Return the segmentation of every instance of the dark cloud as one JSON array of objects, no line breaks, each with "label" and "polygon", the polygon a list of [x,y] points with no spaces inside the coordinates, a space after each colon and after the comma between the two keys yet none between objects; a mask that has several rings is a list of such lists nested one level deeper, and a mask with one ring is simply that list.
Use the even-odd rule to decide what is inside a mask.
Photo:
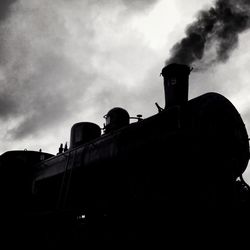
[{"label": "dark cloud", "polygon": [[[11,10],[12,5],[18,1],[19,0],[1,0],[0,3],[0,26],[2,26],[2,25],[11,14],[12,11]],[[1,58],[0,59],[0,64],[3,60],[2,57],[4,53],[2,46],[2,45],[5,41],[5,34],[6,30],[3,28],[1,28],[0,31],[0,54]]]},{"label": "dark cloud", "polygon": [[[55,0],[34,1],[30,0],[22,1],[1,1],[0,5],[2,16],[0,20],[4,25],[0,26],[1,43],[0,48],[0,117],[2,124],[11,120],[11,125],[7,127],[7,137],[13,140],[20,140],[31,136],[35,136],[70,119],[75,115],[85,110],[94,109],[97,113],[101,108],[103,113],[114,104],[109,100],[116,100],[117,105],[121,104],[119,97],[115,98],[113,94],[121,91],[119,86],[114,87],[114,79],[95,66],[99,53],[110,57],[110,51],[105,51],[105,45],[96,38],[104,27],[112,31],[112,25],[117,28],[117,22],[113,20],[105,26],[105,20],[112,11],[127,10],[127,14],[145,10],[153,5],[158,0],[137,0],[133,1],[121,0],[116,2],[109,0],[105,1]],[[103,68],[111,63],[105,58]],[[125,92],[132,97],[129,90],[122,89],[125,97]],[[122,21],[129,16],[123,15]],[[116,19],[120,18],[119,14],[114,16]],[[105,12],[104,19],[100,16]],[[114,43],[112,39],[108,44]],[[87,104],[84,108],[85,100]]]},{"label": "dark cloud", "polygon": [[6,93],[1,93],[0,96],[0,115],[1,119],[5,119],[10,117],[12,115],[16,114],[18,112],[17,109],[16,101],[10,96],[6,95]]},{"label": "dark cloud", "polygon": [[[250,27],[250,0],[217,0],[214,6],[207,10],[204,10],[199,13],[196,21],[189,25],[186,31],[186,36],[179,42],[174,45],[171,51],[171,57],[166,62],[166,64],[173,62],[189,64],[195,63],[201,68],[217,62],[223,62],[227,61],[233,50],[238,46],[239,35]],[[208,59],[204,58],[204,54],[210,52],[213,54],[207,57]]]},{"label": "dark cloud", "polygon": [[[13,99],[12,93],[7,92],[3,91],[6,89],[1,88],[0,93],[0,119],[4,118],[5,119],[9,117],[17,112],[17,105],[14,98]],[[11,12],[11,6],[18,0],[1,0],[0,3],[0,26],[3,24],[6,19],[10,16]],[[0,28],[0,63],[4,62],[3,61],[4,53],[3,43],[5,43],[5,34],[6,30],[2,28]],[[2,82],[0,79],[0,86],[2,86]]]},{"label": "dark cloud", "polygon": [[11,11],[11,5],[17,1],[18,0],[1,0],[0,3],[0,22],[7,18],[9,15]]},{"label": "dark cloud", "polygon": [[[78,102],[72,98],[76,98],[84,97],[91,78],[91,73],[87,72],[87,66],[82,68],[66,55],[64,48],[69,38],[69,31],[63,24],[64,18],[60,16],[61,12],[53,9],[56,6],[47,6],[43,12],[39,8],[39,2],[18,2],[13,11],[11,18],[5,20],[3,34],[4,38],[1,46],[2,50],[1,57],[2,62],[0,69],[0,117],[1,123],[11,121],[12,123],[8,131],[8,137],[14,139],[21,139],[26,136],[33,135],[40,131],[45,130],[56,123],[60,123],[62,120],[70,117],[71,113],[72,102]],[[82,54],[87,57],[91,51],[86,41],[85,46],[88,52]],[[82,31],[89,37],[88,29],[83,26]],[[16,25],[21,22],[23,25]],[[26,7],[30,5],[31,9]]]},{"label": "dark cloud", "polygon": [[10,76],[8,79],[10,84],[12,84],[12,95],[16,97],[11,100],[7,98],[3,101],[4,105],[2,111],[0,108],[0,115],[6,112],[6,117],[19,116],[20,120],[13,129],[8,130],[8,134],[15,139],[21,139],[30,135],[34,135],[41,131],[48,129],[50,126],[54,126],[69,118],[71,114],[78,111],[80,108],[77,104],[77,99],[84,98],[90,85],[94,78],[90,73],[82,71],[63,55],[59,55],[52,52],[50,54],[43,51],[44,55],[40,55],[37,57],[32,57],[34,70],[31,74],[24,70],[17,73],[17,84],[14,83]]}]

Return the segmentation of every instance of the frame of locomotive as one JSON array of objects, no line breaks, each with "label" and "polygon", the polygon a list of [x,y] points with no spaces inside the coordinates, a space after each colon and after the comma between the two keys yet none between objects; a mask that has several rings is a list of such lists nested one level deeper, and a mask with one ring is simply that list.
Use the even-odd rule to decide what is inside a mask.
[{"label": "frame of locomotive", "polygon": [[187,65],[171,64],[163,68],[166,107],[163,109],[158,106],[159,113],[143,120],[139,115],[138,122],[130,124],[128,111],[118,107],[109,111],[106,116],[106,124],[103,135],[99,126],[89,122],[76,123],[71,130],[70,148],[63,153],[62,149],[56,156],[42,152],[28,151],[10,151],[0,155],[0,162],[4,178],[1,184],[4,203],[2,210],[5,214],[11,214],[16,210],[30,227],[36,229],[36,235],[44,234],[44,228],[49,235],[53,235],[52,231],[68,231],[66,239],[76,235],[81,239],[119,237],[126,235],[132,237],[145,236],[148,232],[152,235],[155,230],[149,229],[148,224],[154,229],[165,223],[169,225],[183,225],[188,222],[199,224],[205,213],[208,221],[222,210],[231,211],[235,215],[249,207],[249,189],[242,177],[249,161],[249,145],[247,131],[239,113],[230,101],[218,93],[210,93],[188,100],[188,80],[191,69]]}]

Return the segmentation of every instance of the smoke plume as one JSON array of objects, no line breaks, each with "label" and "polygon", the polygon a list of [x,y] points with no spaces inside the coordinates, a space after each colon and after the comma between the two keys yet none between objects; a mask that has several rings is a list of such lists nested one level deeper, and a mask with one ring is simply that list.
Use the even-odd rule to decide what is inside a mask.
[{"label": "smoke plume", "polygon": [[214,6],[207,10],[200,11],[197,16],[197,20],[187,27],[186,32],[186,37],[172,47],[170,57],[166,62],[166,64],[173,63],[181,63],[189,65],[195,63],[198,69],[203,69],[215,63],[224,62],[228,60],[233,50],[238,46],[239,34],[247,30],[250,26],[250,0],[217,0]]}]

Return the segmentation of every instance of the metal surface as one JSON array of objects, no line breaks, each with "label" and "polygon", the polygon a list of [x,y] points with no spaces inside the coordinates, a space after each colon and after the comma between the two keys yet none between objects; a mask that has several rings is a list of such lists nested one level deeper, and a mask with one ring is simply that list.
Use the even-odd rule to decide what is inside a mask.
[{"label": "metal surface", "polygon": [[71,129],[70,140],[70,147],[71,149],[79,146],[101,136],[101,131],[100,127],[96,124],[89,122],[81,122],[74,124]]},{"label": "metal surface", "polygon": [[[231,220],[225,211],[230,211],[231,215],[238,217],[246,205],[242,205],[235,194],[236,180],[245,170],[249,159],[249,147],[247,131],[239,114],[233,105],[224,97],[216,93],[209,93],[189,101],[187,105],[171,107],[153,116],[136,123],[131,124],[109,134],[104,135],[56,157],[51,158],[34,166],[36,170],[33,181],[35,202],[34,209],[40,213],[56,211],[52,217],[59,217],[68,225],[68,220],[75,223],[80,223],[82,230],[87,230],[89,237],[106,237],[107,230],[115,238],[131,234],[140,237],[148,232],[155,233],[150,229],[145,232],[146,225],[144,220],[149,213],[153,216],[148,222],[153,228],[167,222],[172,226],[183,227],[187,223],[198,223],[197,227],[208,225],[222,209],[225,220]],[[200,218],[203,218],[203,224],[199,226]],[[205,218],[212,219],[205,222]],[[156,230],[159,234],[163,232]]]},{"label": "metal surface", "polygon": [[106,121],[104,132],[107,133],[112,132],[125,126],[129,125],[130,118],[128,113],[125,109],[118,107],[116,107],[112,109],[103,117],[107,120]]},{"label": "metal surface", "polygon": [[191,70],[189,66],[180,64],[170,64],[162,69],[162,73],[161,74],[164,78],[165,101],[165,108],[167,108],[176,105],[180,105],[185,104],[188,100],[189,77]]}]

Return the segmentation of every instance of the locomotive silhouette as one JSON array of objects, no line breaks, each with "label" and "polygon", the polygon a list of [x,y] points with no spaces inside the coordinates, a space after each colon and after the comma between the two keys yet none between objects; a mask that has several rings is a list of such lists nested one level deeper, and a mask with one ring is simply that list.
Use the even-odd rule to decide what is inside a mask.
[{"label": "locomotive silhouette", "polygon": [[[13,227],[22,240],[37,242],[50,246],[70,244],[90,239],[144,239],[148,237],[155,239],[170,239],[174,236],[200,234],[216,235],[222,229],[235,234],[234,228],[240,228],[247,220],[249,205],[249,188],[242,178],[242,174],[246,170],[249,158],[249,144],[247,131],[239,113],[230,101],[218,93],[210,93],[188,100],[188,87],[189,75],[192,70],[189,66],[180,64],[171,64],[163,68],[165,96],[165,109],[158,106],[158,113],[144,120],[139,114],[136,122],[130,124],[130,117],[127,111],[119,107],[112,108],[105,116],[106,122],[103,134],[99,125],[89,122],[83,122],[72,125],[69,149],[60,148],[56,156],[44,152],[26,151],[8,151],[0,156],[0,162],[2,177],[1,181],[2,213],[7,237],[14,236]],[[214,231],[208,231],[212,226]]]}]

